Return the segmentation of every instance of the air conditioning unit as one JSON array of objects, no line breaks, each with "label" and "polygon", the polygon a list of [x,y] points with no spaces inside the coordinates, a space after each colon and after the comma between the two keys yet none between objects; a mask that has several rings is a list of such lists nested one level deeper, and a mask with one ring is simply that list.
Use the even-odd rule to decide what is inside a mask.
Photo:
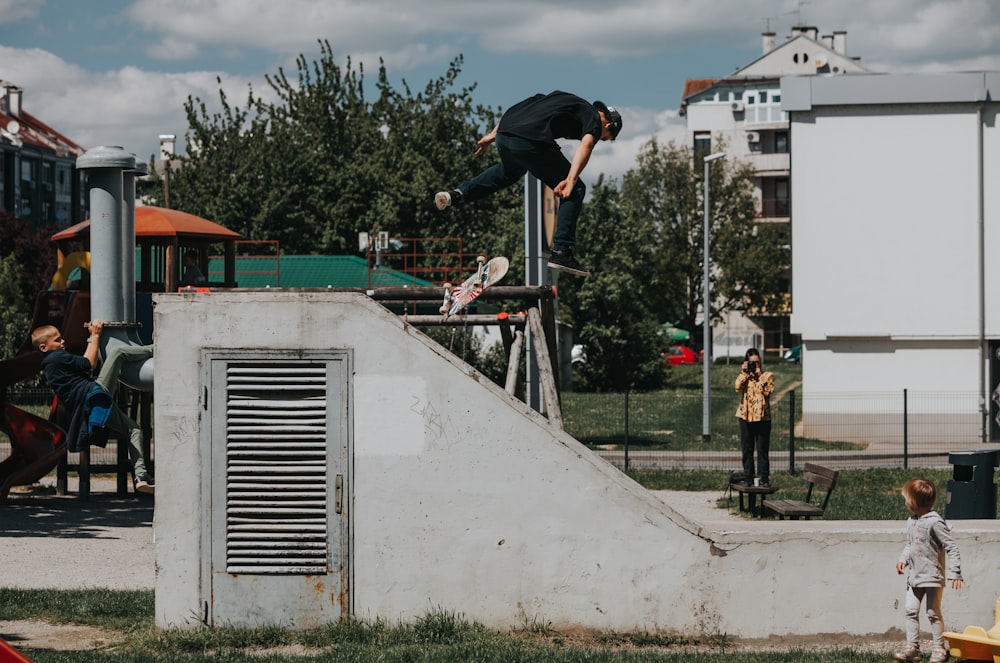
[{"label": "air conditioning unit", "polygon": [[746,132],[746,136],[748,143],[760,143],[760,136],[759,132],[753,131]]},{"label": "air conditioning unit", "polygon": [[740,101],[735,101],[731,103],[731,108],[733,112],[744,112],[744,102]]}]

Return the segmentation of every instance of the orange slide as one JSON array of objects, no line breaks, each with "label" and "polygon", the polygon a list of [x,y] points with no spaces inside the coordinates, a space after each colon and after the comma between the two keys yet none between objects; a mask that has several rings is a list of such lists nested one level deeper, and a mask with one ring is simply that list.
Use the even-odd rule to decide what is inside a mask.
[{"label": "orange slide", "polygon": [[[54,469],[66,454],[66,435],[64,431],[49,421],[7,403],[7,388],[38,373],[43,355],[32,348],[29,337],[14,356],[0,362],[0,430],[7,434],[11,442],[11,455],[0,463],[0,504],[4,503],[11,488],[20,485],[28,485],[37,481]],[[47,324],[62,325],[65,311],[67,294],[63,292],[43,291],[37,296],[31,329]],[[86,303],[89,310],[89,298]]]}]

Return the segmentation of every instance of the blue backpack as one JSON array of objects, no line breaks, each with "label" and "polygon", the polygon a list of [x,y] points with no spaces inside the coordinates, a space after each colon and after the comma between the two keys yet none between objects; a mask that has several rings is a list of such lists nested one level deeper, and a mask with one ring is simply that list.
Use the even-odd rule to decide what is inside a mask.
[{"label": "blue backpack", "polygon": [[110,432],[107,426],[114,403],[113,398],[99,385],[95,384],[88,394],[86,403],[87,413],[87,443],[95,446],[106,447]]}]

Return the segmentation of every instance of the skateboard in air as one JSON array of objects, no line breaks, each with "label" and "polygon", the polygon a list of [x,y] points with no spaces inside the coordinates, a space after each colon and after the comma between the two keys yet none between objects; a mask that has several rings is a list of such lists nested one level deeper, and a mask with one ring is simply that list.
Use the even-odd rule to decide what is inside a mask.
[{"label": "skateboard in air", "polygon": [[440,311],[447,318],[460,312],[481,295],[486,288],[495,284],[504,278],[509,268],[509,262],[506,257],[498,256],[487,261],[485,256],[478,256],[477,261],[478,265],[476,274],[472,275],[456,288],[449,283],[444,284],[444,299]]}]

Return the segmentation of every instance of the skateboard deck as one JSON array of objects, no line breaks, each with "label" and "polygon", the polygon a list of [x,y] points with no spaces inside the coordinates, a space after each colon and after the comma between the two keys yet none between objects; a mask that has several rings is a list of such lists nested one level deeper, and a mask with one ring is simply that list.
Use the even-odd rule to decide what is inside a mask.
[{"label": "skateboard deck", "polygon": [[456,288],[452,288],[450,284],[445,284],[444,300],[441,309],[446,318],[461,312],[472,302],[482,294],[483,290],[503,279],[509,268],[509,260],[505,257],[499,256],[487,261],[483,255],[477,259],[478,265],[477,271]]}]

